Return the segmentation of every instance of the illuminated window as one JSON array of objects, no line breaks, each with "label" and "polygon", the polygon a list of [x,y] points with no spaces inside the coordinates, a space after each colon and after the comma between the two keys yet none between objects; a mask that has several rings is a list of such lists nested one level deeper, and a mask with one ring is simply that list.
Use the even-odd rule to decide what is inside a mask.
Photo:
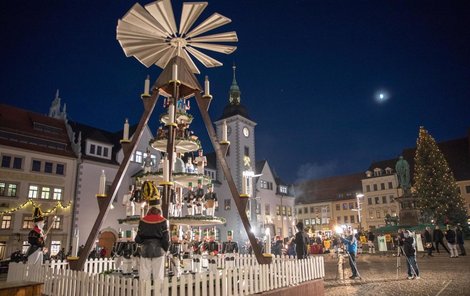
[{"label": "illuminated window", "polygon": [[52,229],[61,229],[62,220],[61,216],[55,216],[55,217],[52,224]]},{"label": "illuminated window", "polygon": [[280,186],[280,192],[286,194],[287,194],[287,187],[285,186]]},{"label": "illuminated window", "polygon": [[0,224],[2,230],[3,229],[10,229],[11,225],[12,216],[8,215],[4,215],[2,218],[1,225]]},{"label": "illuminated window", "polygon": [[281,215],[281,208],[278,204],[276,207],[276,215],[279,216]]},{"label": "illuminated window", "polygon": [[143,159],[143,155],[142,151],[136,151],[135,156],[135,162],[140,163],[142,163]]},{"label": "illuminated window", "polygon": [[59,252],[61,248],[61,241],[52,241],[51,244],[51,250],[50,255],[53,256],[57,255],[58,251]]},{"label": "illuminated window", "polygon": [[7,196],[14,197],[16,197],[17,189],[17,185],[15,184],[8,184]]},{"label": "illuminated window", "polygon": [[6,183],[1,182],[0,185],[0,196],[4,196],[5,195]]},{"label": "illuminated window", "polygon": [[38,193],[39,191],[38,186],[34,185],[30,185],[29,188],[28,194],[28,198],[38,198]]},{"label": "illuminated window", "polygon": [[49,187],[42,187],[41,194],[41,198],[44,199],[50,199],[51,195],[51,188]]},{"label": "illuminated window", "polygon": [[282,206],[282,216],[286,216],[286,207],[284,206]]},{"label": "illuminated window", "polygon": [[22,229],[32,229],[34,226],[33,218],[30,216],[24,216],[23,218],[22,225]]},{"label": "illuminated window", "polygon": [[54,200],[62,200],[63,190],[59,188],[54,188],[53,197]]},{"label": "illuminated window", "polygon": [[292,208],[291,207],[287,207],[287,214],[290,218],[292,215]]}]

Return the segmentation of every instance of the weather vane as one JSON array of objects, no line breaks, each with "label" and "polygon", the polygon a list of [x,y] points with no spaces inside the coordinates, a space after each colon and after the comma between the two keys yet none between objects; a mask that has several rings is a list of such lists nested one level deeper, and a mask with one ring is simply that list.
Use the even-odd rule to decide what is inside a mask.
[{"label": "weather vane", "polygon": [[203,36],[199,35],[220,27],[231,22],[229,18],[217,13],[213,14],[193,29],[190,29],[207,6],[208,2],[183,3],[181,18],[178,30],[170,0],[159,0],[143,6],[137,3],[129,10],[123,18],[118,21],[117,32],[117,39],[121,45],[127,57],[133,56],[148,68],[154,64],[163,69],[173,57],[179,56],[184,59],[193,73],[201,74],[190,56],[191,55],[208,68],[222,66],[221,62],[205,54],[196,48],[229,54],[236,50],[236,46],[215,44],[221,42],[238,42],[236,31]]}]

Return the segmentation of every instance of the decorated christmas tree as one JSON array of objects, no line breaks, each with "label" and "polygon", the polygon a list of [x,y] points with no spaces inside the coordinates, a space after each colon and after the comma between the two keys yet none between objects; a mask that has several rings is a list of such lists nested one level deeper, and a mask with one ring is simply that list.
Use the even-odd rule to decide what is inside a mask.
[{"label": "decorated christmas tree", "polygon": [[464,207],[464,202],[460,194],[454,177],[444,156],[438,147],[433,137],[422,127],[420,127],[415,157],[414,184],[419,207],[423,215],[429,218],[429,220],[433,219],[436,224],[448,223],[455,224],[460,223],[466,226],[466,211]]}]

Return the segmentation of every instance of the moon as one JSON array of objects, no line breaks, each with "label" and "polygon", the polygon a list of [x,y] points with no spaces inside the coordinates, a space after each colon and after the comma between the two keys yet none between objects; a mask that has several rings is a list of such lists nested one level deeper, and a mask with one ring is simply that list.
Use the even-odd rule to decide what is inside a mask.
[{"label": "moon", "polygon": [[374,97],[376,102],[379,103],[383,103],[387,101],[390,97],[390,94],[388,92],[381,90],[379,91],[377,91]]}]

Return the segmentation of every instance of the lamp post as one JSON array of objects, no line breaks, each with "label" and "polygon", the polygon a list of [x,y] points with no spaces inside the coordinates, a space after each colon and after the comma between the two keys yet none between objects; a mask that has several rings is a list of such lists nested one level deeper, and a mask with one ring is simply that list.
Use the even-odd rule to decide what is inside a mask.
[{"label": "lamp post", "polygon": [[357,193],[356,195],[357,205],[357,209],[353,209],[353,211],[357,211],[358,213],[359,231],[361,231],[362,230],[361,217],[362,206],[361,205],[360,199],[364,197],[364,194],[360,193]]}]

